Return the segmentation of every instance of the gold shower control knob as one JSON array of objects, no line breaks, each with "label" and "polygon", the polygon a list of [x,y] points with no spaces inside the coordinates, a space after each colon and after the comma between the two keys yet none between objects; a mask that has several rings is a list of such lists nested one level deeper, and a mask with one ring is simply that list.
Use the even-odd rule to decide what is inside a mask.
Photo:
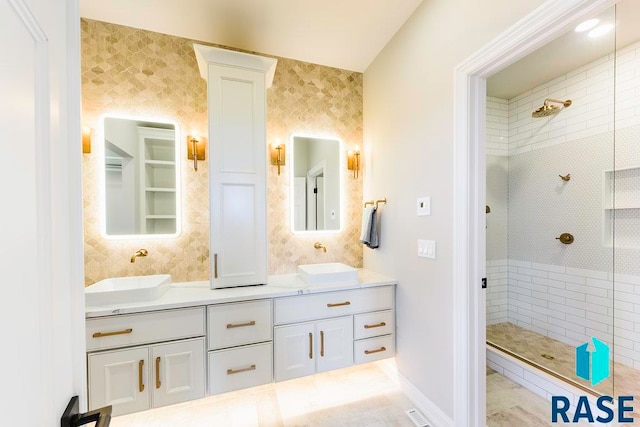
[{"label": "gold shower control knob", "polygon": [[561,243],[566,244],[570,244],[574,242],[574,237],[572,234],[568,233],[563,233],[558,237],[555,238],[558,240],[560,240]]}]

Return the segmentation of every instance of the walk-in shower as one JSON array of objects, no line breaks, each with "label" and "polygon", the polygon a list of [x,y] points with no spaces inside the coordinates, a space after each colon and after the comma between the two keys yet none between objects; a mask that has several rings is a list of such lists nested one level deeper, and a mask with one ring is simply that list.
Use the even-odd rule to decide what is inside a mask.
[{"label": "walk-in shower", "polygon": [[[615,31],[598,38],[572,29],[558,39],[487,79],[487,162],[486,213],[487,294],[487,365],[546,398],[563,390],[580,390],[584,395],[632,395],[640,402],[640,26],[640,1],[625,0],[596,17],[601,25],[616,24]],[[610,360],[610,375],[600,382],[577,368],[577,348]],[[640,425],[640,403],[633,414]]]}]

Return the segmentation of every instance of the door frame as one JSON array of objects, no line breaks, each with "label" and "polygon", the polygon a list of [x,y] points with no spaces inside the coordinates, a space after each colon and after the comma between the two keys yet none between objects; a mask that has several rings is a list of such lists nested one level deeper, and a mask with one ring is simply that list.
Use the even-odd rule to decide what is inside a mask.
[{"label": "door frame", "polygon": [[486,331],[485,294],[481,286],[481,278],[485,277],[486,266],[485,255],[485,222],[486,178],[485,161],[486,79],[497,72],[551,41],[582,20],[615,4],[616,0],[547,0],[536,9],[465,60],[454,69],[454,195],[453,287],[454,297],[454,420],[456,426],[480,427],[486,424]]}]

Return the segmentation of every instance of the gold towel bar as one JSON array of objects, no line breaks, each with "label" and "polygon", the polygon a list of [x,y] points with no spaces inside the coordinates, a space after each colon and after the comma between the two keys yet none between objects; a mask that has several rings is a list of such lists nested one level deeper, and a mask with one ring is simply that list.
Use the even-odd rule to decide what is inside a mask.
[{"label": "gold towel bar", "polygon": [[378,206],[380,203],[385,204],[387,203],[387,199],[385,198],[381,199],[380,199],[373,201],[374,200],[368,201],[367,200],[364,204],[364,208],[365,207],[369,205],[375,206],[376,209],[378,209]]}]

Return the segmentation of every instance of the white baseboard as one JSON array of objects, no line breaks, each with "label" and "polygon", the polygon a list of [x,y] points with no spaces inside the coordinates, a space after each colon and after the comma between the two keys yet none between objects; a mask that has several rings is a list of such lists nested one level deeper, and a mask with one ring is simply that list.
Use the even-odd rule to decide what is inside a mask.
[{"label": "white baseboard", "polygon": [[401,390],[416,407],[429,421],[432,427],[454,427],[454,420],[448,416],[436,405],[429,399],[405,377],[387,362],[384,360],[378,362],[380,367],[391,377],[397,379]]}]

